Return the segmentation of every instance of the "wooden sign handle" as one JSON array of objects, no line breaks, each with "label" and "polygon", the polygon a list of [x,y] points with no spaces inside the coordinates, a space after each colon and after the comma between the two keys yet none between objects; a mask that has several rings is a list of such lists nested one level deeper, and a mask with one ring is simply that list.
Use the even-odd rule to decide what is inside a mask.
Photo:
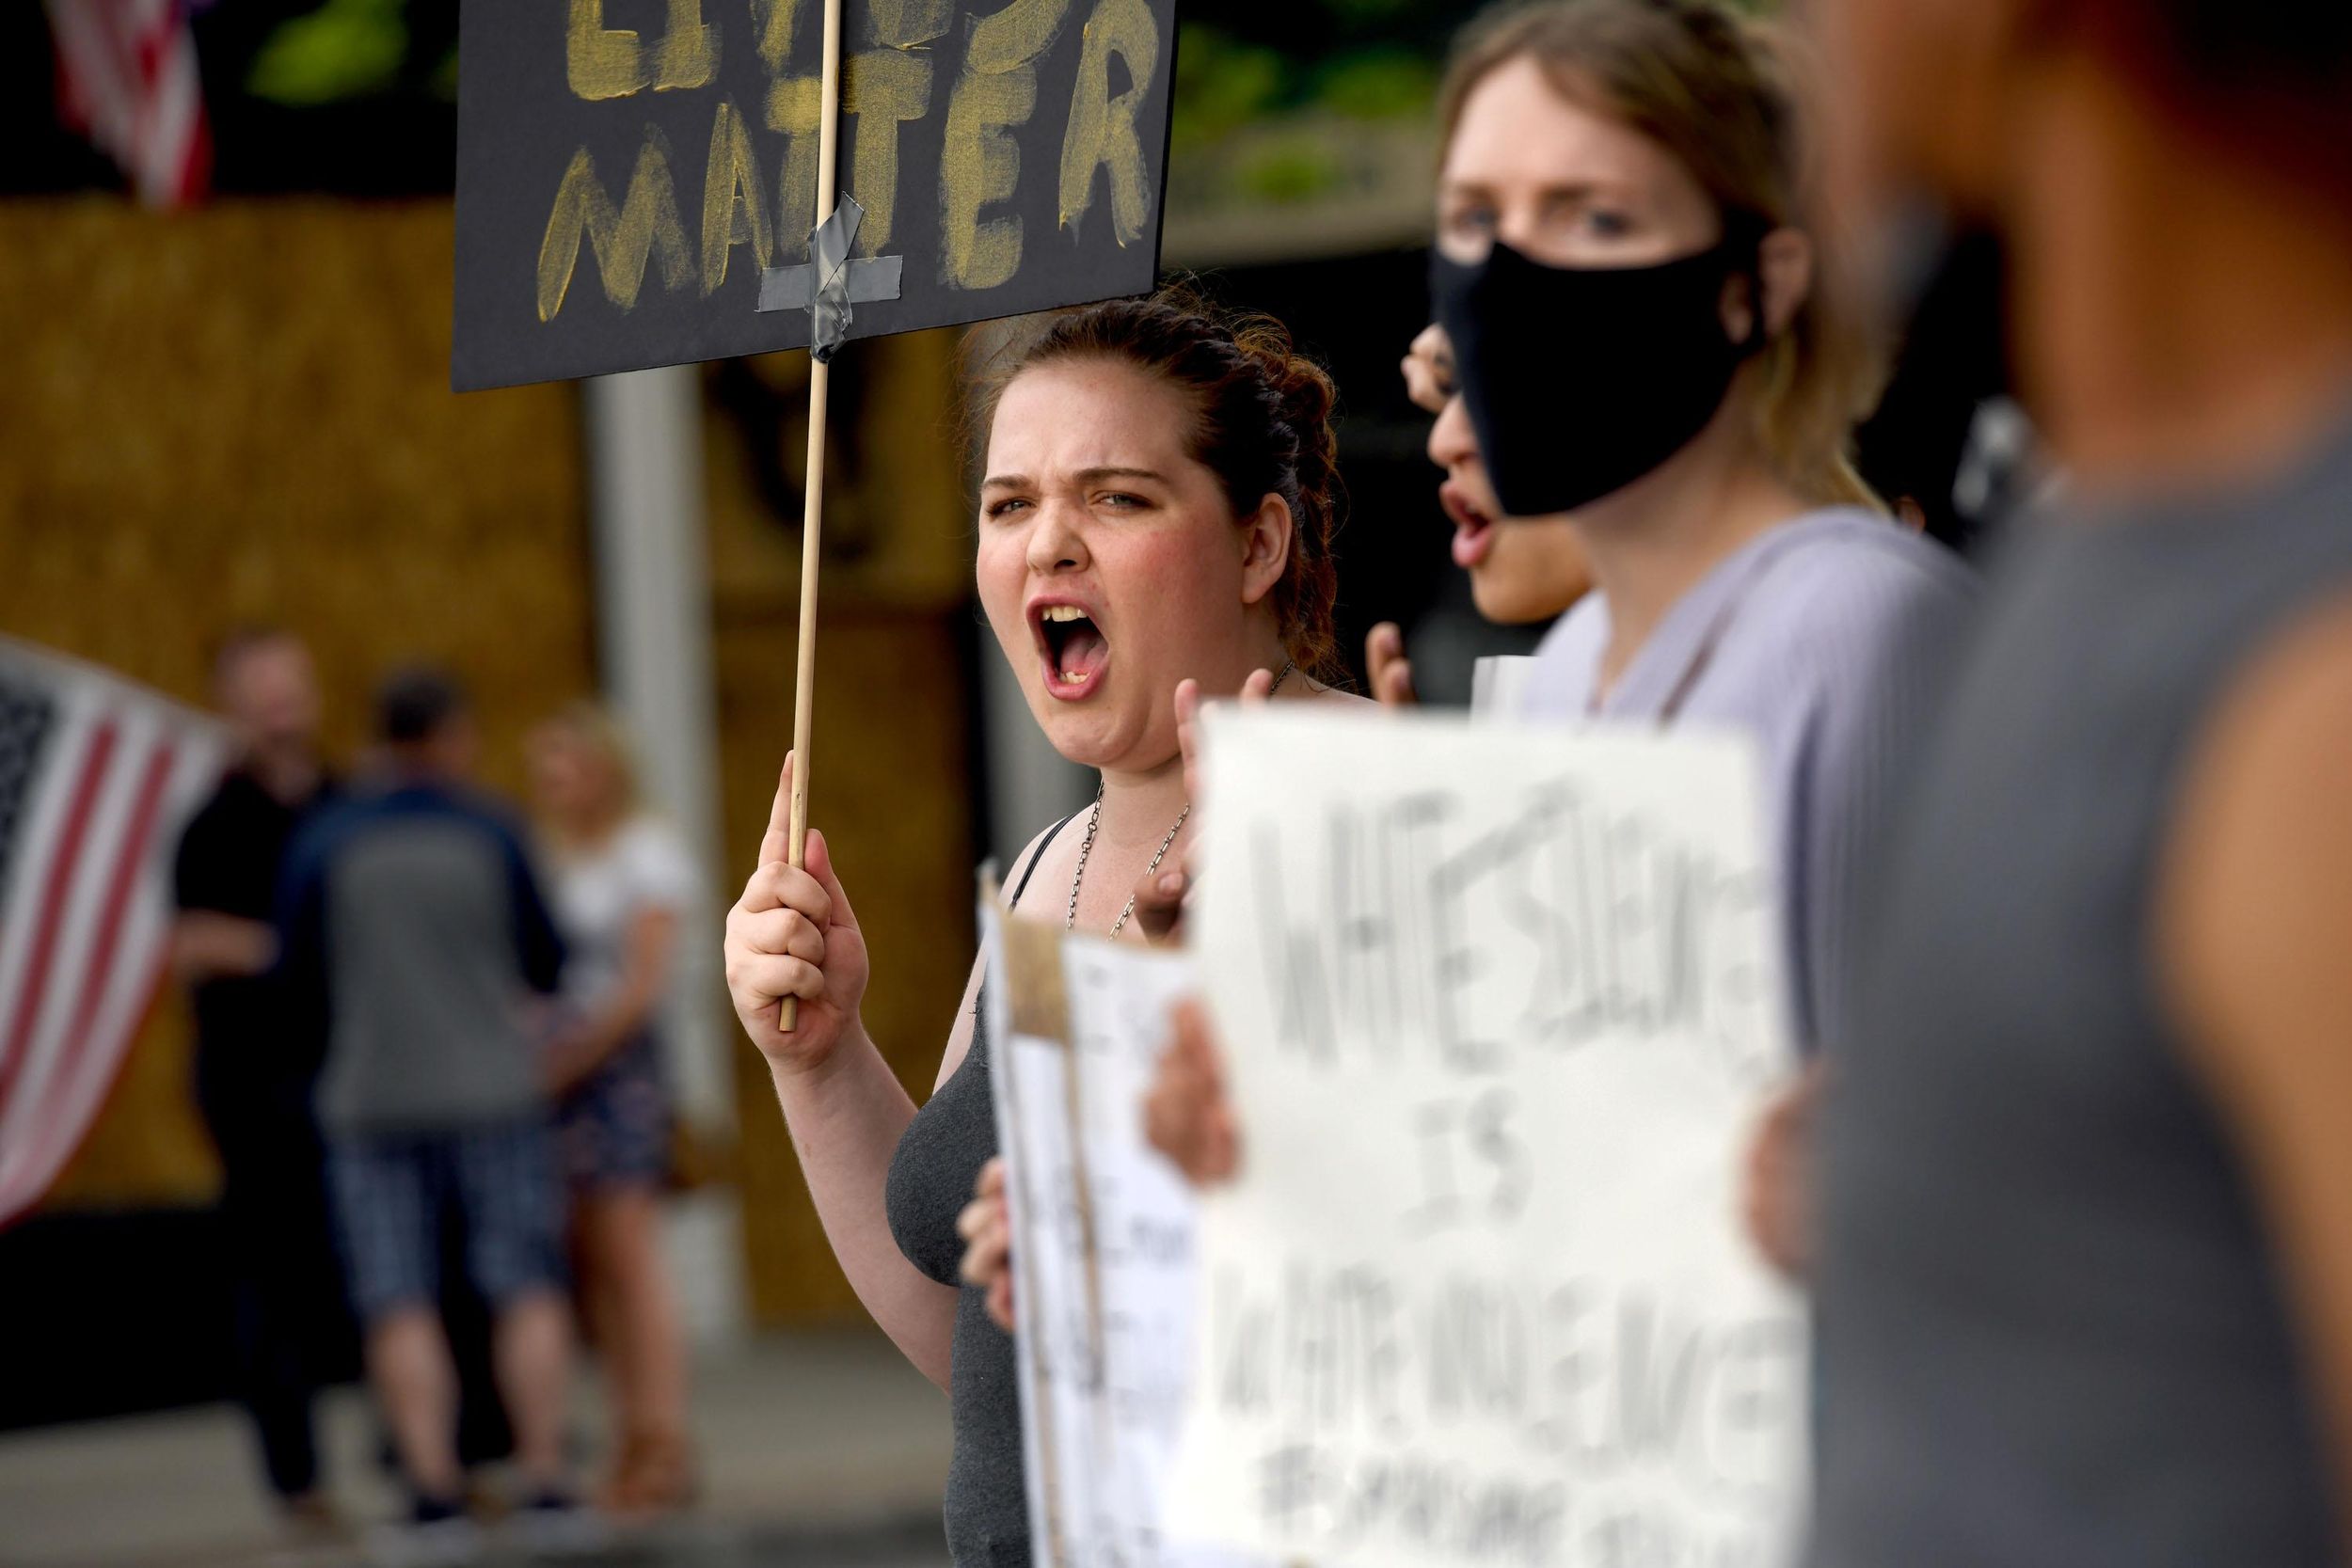
[{"label": "wooden sign handle", "polygon": [[[793,765],[789,805],[788,863],[796,868],[804,865],[812,757],[814,682],[829,364],[812,355],[809,387],[808,429],[793,732]],[[839,99],[841,0],[825,0],[820,95],[818,175],[814,229],[831,214],[836,202],[836,142]],[[779,1022],[780,1032],[791,1033],[797,1024],[797,997],[783,1001]]]}]

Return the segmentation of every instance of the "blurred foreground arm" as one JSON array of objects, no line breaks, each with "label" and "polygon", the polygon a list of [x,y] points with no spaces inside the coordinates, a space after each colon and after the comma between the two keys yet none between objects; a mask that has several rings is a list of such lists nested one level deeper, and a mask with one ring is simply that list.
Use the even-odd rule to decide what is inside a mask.
[{"label": "blurred foreground arm", "polygon": [[2201,1069],[2243,1156],[2274,1243],[2313,1383],[2312,1404],[2334,1437],[2332,1476],[2338,1496],[2352,1507],[2352,604],[2290,636],[2238,686],[2207,729],[2158,881],[2159,965],[2185,1024],[2192,1068]]}]

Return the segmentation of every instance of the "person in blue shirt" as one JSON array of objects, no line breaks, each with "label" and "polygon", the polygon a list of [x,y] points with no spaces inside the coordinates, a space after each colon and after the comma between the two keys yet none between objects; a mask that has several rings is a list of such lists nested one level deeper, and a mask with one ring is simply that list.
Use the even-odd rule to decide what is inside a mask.
[{"label": "person in blue shirt", "polygon": [[469,709],[456,684],[435,672],[395,674],[378,694],[377,728],[389,776],[312,823],[296,841],[280,892],[281,980],[294,1006],[310,1009],[328,1041],[316,1099],[351,1302],[364,1325],[367,1367],[412,1493],[412,1529],[439,1536],[468,1533],[456,1442],[456,1379],[437,1307],[440,1220],[453,1212],[463,1228],[466,1271],[494,1314],[494,1360],[529,1495],[525,1522],[553,1530],[578,1517],[565,1481],[562,1421],[572,1349],[563,1253],[563,1201],[532,1010],[557,988],[564,953],[517,832],[502,812],[465,786],[477,745]]}]

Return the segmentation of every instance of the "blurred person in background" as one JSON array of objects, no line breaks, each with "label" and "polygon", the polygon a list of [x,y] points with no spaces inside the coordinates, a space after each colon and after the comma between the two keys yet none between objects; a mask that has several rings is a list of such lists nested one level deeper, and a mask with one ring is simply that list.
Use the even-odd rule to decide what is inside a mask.
[{"label": "blurred person in background", "polygon": [[415,1556],[461,1556],[474,1546],[455,1441],[457,1384],[437,1305],[444,1224],[460,1227],[468,1274],[493,1311],[493,1357],[527,1494],[520,1516],[526,1531],[551,1544],[573,1539],[583,1521],[566,1487],[563,1428],[571,1341],[563,1253],[564,1205],[532,1008],[557,990],[564,951],[519,837],[504,813],[468,787],[477,739],[462,692],[447,676],[421,669],[392,675],[379,690],[376,725],[385,772],[376,789],[324,813],[296,840],[278,911],[284,983],[328,1032],[318,1095],[334,1210],[351,1298],[364,1326],[367,1366],[412,1494],[410,1520],[391,1544]]},{"label": "blurred person in background", "polygon": [[290,1010],[269,977],[278,953],[272,917],[275,894],[290,844],[304,819],[336,792],[318,748],[319,695],[309,652],[298,637],[278,627],[236,631],[221,645],[213,666],[216,705],[234,731],[237,760],[183,834],[174,867],[173,968],[191,988],[197,1037],[196,1097],[220,1157],[223,1180],[219,1209],[233,1305],[238,1394],[253,1422],[269,1484],[290,1519],[312,1526],[333,1522],[322,1484],[312,1407],[319,1386],[348,1362],[349,1323],[331,1243],[321,1145],[310,1100],[326,1040],[313,1022]]},{"label": "blurred person in background", "polygon": [[[1506,519],[1483,468],[1459,388],[1452,344],[1441,325],[1432,324],[1414,339],[1400,366],[1411,402],[1436,417],[1426,444],[1430,460],[1446,474],[1438,488],[1439,506],[1454,529],[1453,561],[1469,574],[1474,604],[1481,617],[1502,626],[1545,623],[1573,606],[1593,585],[1582,544],[1566,515]],[[1372,695],[1385,705],[1406,705],[1417,700],[1402,631],[1394,622],[1383,622],[1371,628],[1366,640],[1366,668]]]},{"label": "blurred person in background", "polygon": [[1992,569],[1986,613],[1896,839],[1842,1054],[1826,1085],[1820,1296],[1824,1377],[1816,1553],[1819,1568],[2311,1568],[2352,1560],[2352,10],[2270,0],[1814,0],[1811,10],[1841,88],[1840,187],[1879,221],[1940,207],[1948,231],[1990,229],[2006,245],[2019,395],[2067,483],[2047,515],[2015,522]]},{"label": "blurred person in background", "polygon": [[585,1313],[608,1369],[616,1446],[613,1468],[598,1500],[614,1511],[644,1514],[688,1502],[693,1486],[687,1420],[687,1358],[680,1311],[661,1248],[660,1197],[670,1168],[672,1114],[657,1025],[668,991],[679,923],[698,906],[698,875],[680,838],[641,805],[629,749],[612,717],[584,701],[568,706],[537,728],[530,741],[531,770],[557,923],[569,953],[562,989],[568,1018],[548,1052],[548,1081],[556,1097],[559,1151],[571,1187],[574,1244]]}]

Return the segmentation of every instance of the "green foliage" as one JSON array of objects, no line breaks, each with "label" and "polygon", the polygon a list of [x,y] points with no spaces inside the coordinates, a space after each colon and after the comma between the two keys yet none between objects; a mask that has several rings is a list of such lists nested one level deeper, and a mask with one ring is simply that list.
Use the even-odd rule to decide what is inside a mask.
[{"label": "green foliage", "polygon": [[1202,24],[1182,23],[1173,88],[1176,135],[1180,140],[1212,140],[1273,111],[1284,92],[1287,68],[1282,56],[1273,49],[1238,41],[1221,30]]},{"label": "green foliage", "polygon": [[427,89],[433,97],[446,103],[455,103],[458,94],[459,70],[459,50],[453,45],[434,70],[427,83]]},{"label": "green foliage", "polygon": [[1364,119],[1382,119],[1426,114],[1435,99],[1438,72],[1432,63],[1406,51],[1386,48],[1359,50],[1328,61],[1316,73],[1314,101],[1338,114]]},{"label": "green foliage", "polygon": [[[1348,49],[1320,59],[1299,59],[1206,24],[1186,22],[1182,25],[1174,87],[1176,140],[1186,147],[1216,141],[1248,125],[1279,119],[1295,110],[1326,111],[1351,119],[1383,120],[1426,114],[1434,99],[1438,71],[1434,64],[1406,49],[1386,45]],[[1359,4],[1390,4],[1392,0],[1349,0]]]},{"label": "green foliage", "polygon": [[284,23],[270,36],[255,58],[246,86],[252,96],[290,107],[308,107],[377,95],[396,86],[409,44],[404,0],[327,0],[318,10]]},{"label": "green foliage", "polygon": [[1251,150],[1235,170],[1235,182],[1240,193],[1255,200],[1278,203],[1302,202],[1327,193],[1340,183],[1343,173],[1327,142],[1317,135],[1302,133],[1281,136]]}]

